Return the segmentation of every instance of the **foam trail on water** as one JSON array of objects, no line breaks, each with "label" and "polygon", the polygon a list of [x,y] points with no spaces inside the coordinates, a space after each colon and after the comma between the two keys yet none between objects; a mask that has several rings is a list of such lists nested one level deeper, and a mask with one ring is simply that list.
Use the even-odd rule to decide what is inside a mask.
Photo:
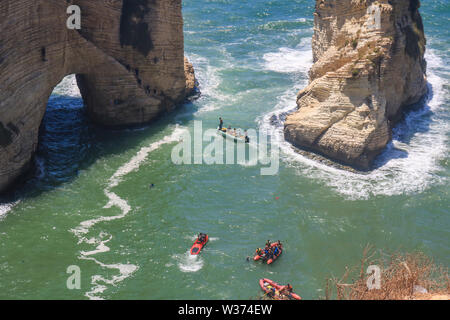
[{"label": "foam trail on water", "polygon": [[187,129],[177,126],[172,134],[167,136],[160,140],[140,149],[136,155],[118,169],[109,180],[108,186],[103,190],[109,200],[103,209],[108,209],[114,207],[118,207],[122,213],[114,216],[103,216],[81,222],[79,226],[71,230],[78,238],[78,244],[84,243],[96,246],[92,251],[80,251],[80,259],[89,260],[93,261],[103,268],[112,269],[118,269],[119,275],[115,276],[111,279],[107,279],[99,275],[94,275],[91,279],[92,289],[84,294],[90,299],[102,299],[98,295],[102,293],[107,289],[107,285],[115,286],[120,282],[132,275],[139,267],[131,263],[123,264],[118,263],[114,264],[106,264],[101,262],[93,257],[94,255],[111,251],[107,244],[114,237],[106,232],[101,232],[97,238],[89,238],[85,236],[93,226],[101,222],[106,222],[124,218],[131,210],[131,206],[123,199],[111,190],[121,182],[123,177],[139,168],[151,152],[159,148],[163,145],[179,141]]},{"label": "foam trail on water", "polygon": [[20,200],[17,201],[9,203],[0,203],[0,220],[6,217],[7,213],[11,211],[20,201]]},{"label": "foam trail on water", "polygon": [[[393,140],[375,162],[375,169],[367,174],[358,174],[332,167],[326,165],[298,154],[289,142],[284,141],[282,120],[278,119],[274,124],[273,117],[278,118],[284,113],[295,109],[295,94],[289,98],[285,92],[280,98],[276,110],[263,116],[260,121],[260,126],[269,130],[278,138],[283,160],[289,166],[295,169],[299,175],[307,176],[323,182],[348,199],[352,200],[365,199],[378,195],[395,195],[422,192],[434,183],[442,183],[444,179],[435,173],[440,170],[439,161],[447,155],[447,136],[450,130],[450,125],[448,120],[449,114],[445,107],[445,86],[446,80],[439,76],[440,72],[445,74],[449,68],[436,53],[433,49],[427,51],[426,58],[428,62],[428,79],[430,86],[430,91],[425,106],[417,110],[409,112],[403,121],[396,126],[393,131]],[[297,91],[297,87],[289,92]]]},{"label": "foam trail on water", "polygon": [[179,270],[186,273],[190,273],[200,271],[203,266],[204,262],[203,261],[199,255],[191,255],[189,249],[188,251],[181,255],[173,255],[172,258],[176,260]]}]

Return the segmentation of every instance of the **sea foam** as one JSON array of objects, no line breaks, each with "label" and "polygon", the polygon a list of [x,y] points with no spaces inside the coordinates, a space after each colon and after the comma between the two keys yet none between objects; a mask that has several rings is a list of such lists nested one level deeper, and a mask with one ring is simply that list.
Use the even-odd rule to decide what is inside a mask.
[{"label": "sea foam", "polygon": [[273,52],[264,54],[263,59],[263,67],[267,70],[273,71],[281,73],[307,73],[310,68],[312,64],[312,60],[311,41],[309,38],[303,38],[299,45],[295,48],[281,47],[277,52]]},{"label": "sea foam", "polygon": [[93,226],[101,222],[106,222],[124,218],[132,209],[128,202],[112,191],[110,190],[119,185],[124,176],[138,169],[145,161],[150,153],[165,144],[179,141],[182,137],[186,129],[178,126],[176,126],[171,134],[166,136],[160,140],[150,144],[149,146],[143,147],[126,163],[119,168],[116,171],[109,180],[107,187],[103,191],[109,200],[103,209],[108,209],[114,207],[118,207],[122,213],[114,216],[103,216],[81,222],[79,226],[71,230],[78,238],[78,245],[83,243],[91,245],[95,245],[95,249],[88,251],[80,251],[80,259],[93,261],[103,268],[116,269],[119,271],[119,275],[109,279],[107,279],[100,275],[96,275],[92,276],[91,281],[92,288],[84,295],[90,299],[102,299],[99,295],[107,289],[107,285],[115,285],[129,277],[140,268],[138,266],[130,263],[124,264],[120,263],[110,264],[105,264],[93,257],[94,255],[111,251],[107,244],[114,237],[106,232],[101,232],[98,237],[90,238],[86,236]]}]

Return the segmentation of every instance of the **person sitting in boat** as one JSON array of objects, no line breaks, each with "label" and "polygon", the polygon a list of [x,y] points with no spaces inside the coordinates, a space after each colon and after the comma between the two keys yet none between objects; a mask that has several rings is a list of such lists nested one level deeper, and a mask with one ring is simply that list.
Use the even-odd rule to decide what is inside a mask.
[{"label": "person sitting in boat", "polygon": [[270,240],[267,240],[266,245],[268,247],[272,246],[271,245],[271,244]]},{"label": "person sitting in boat", "polygon": [[286,284],[288,285],[281,287],[280,292],[280,294],[285,296],[289,297],[293,291],[293,289],[291,285],[290,284]]},{"label": "person sitting in boat", "polygon": [[198,236],[198,240],[200,243],[204,242],[204,241],[206,238],[206,234],[202,233],[201,232]]},{"label": "person sitting in boat", "polygon": [[270,247],[266,246],[264,250],[263,258],[266,259],[267,259],[269,255]]},{"label": "person sitting in boat", "polygon": [[257,248],[255,254],[258,256],[262,256],[263,254],[263,252],[261,248]]},{"label": "person sitting in boat", "polygon": [[274,249],[273,247],[269,247],[268,250],[268,254],[267,252],[266,258],[267,260],[272,259],[273,259],[274,253]]},{"label": "person sitting in boat", "polygon": [[222,130],[223,126],[223,121],[221,117],[219,117],[219,130]]},{"label": "person sitting in boat", "polygon": [[277,241],[277,245],[281,250],[282,246],[282,242],[281,244],[280,240]]},{"label": "person sitting in boat", "polygon": [[278,246],[275,246],[273,252],[274,255],[277,256],[279,252]]},{"label": "person sitting in boat", "polygon": [[274,289],[274,298],[281,299],[282,299],[282,295],[280,291],[275,288]]}]

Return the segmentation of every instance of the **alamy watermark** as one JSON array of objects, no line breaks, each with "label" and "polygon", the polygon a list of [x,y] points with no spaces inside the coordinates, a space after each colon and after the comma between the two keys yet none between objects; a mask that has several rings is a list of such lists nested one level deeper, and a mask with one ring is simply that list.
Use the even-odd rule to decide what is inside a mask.
[{"label": "alamy watermark", "polygon": [[66,273],[70,274],[66,282],[67,289],[72,290],[77,289],[77,290],[81,289],[81,270],[79,266],[75,265],[72,265],[67,267]]},{"label": "alamy watermark", "polygon": [[375,265],[369,265],[367,269],[366,273],[370,275],[368,278],[366,283],[369,290],[377,289],[381,289],[381,270],[379,266]]},{"label": "alamy watermark", "polygon": [[81,10],[79,6],[75,5],[70,5],[67,9],[67,14],[71,14],[67,20],[66,24],[68,29],[73,30],[77,30],[81,29]]},{"label": "alamy watermark", "polygon": [[[274,136],[269,137],[263,129],[258,133],[253,129],[244,130],[231,128],[222,130],[216,129],[211,129],[203,130],[202,121],[194,121],[194,129],[193,136],[187,130],[182,137],[182,141],[172,149],[171,158],[172,162],[177,165],[198,165],[202,164],[211,165],[230,165],[234,164],[251,167],[259,164],[266,167],[260,169],[260,175],[276,175],[279,170],[279,149]],[[204,148],[204,142],[208,143]]]}]

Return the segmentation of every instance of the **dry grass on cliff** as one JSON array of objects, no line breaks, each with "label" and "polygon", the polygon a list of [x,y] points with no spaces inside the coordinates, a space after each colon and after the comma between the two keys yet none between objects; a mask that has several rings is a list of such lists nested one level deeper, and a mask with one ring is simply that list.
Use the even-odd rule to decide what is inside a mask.
[{"label": "dry grass on cliff", "polygon": [[[390,255],[386,255],[379,251],[375,251],[372,247],[368,246],[364,250],[360,265],[353,268],[346,268],[345,274],[339,279],[335,278],[327,280],[325,294],[325,299],[352,300],[402,300],[417,299],[421,300],[438,299],[450,299],[450,280],[448,270],[449,269],[435,265],[433,261],[424,254],[420,252],[409,254],[405,254],[395,253]],[[375,264],[381,268],[381,288],[369,290],[367,284],[368,279],[371,275],[366,273],[367,267]],[[427,289],[427,293],[418,293],[423,288]],[[351,276],[355,277],[349,281]]]}]

